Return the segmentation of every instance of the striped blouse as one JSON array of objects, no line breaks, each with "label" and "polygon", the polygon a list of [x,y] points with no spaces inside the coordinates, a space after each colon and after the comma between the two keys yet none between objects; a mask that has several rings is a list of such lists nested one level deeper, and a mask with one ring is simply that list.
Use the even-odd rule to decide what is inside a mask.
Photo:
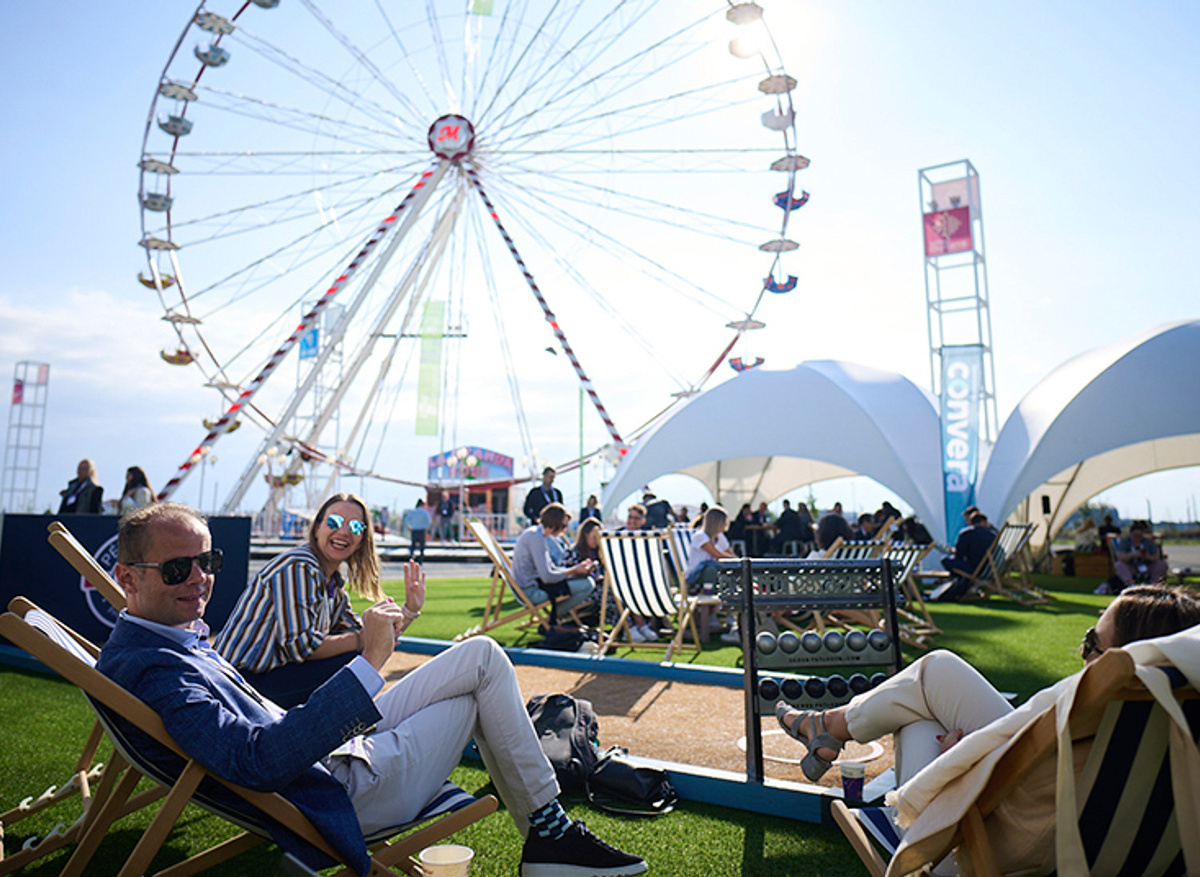
[{"label": "striped blouse", "polygon": [[254,673],[263,673],[291,662],[302,662],[319,647],[327,634],[361,629],[361,622],[352,610],[339,571],[327,579],[322,572],[318,558],[310,546],[305,543],[280,554],[265,565],[242,594],[213,646],[238,669]]}]

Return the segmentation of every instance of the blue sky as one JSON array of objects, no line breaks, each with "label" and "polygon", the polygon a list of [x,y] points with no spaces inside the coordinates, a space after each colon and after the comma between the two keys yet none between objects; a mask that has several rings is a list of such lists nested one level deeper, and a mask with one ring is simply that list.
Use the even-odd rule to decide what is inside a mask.
[{"label": "blue sky", "polygon": [[[780,369],[803,360],[837,358],[893,369],[926,386],[929,375],[916,169],[968,157],[981,173],[1000,421],[1040,378],[1072,356],[1154,326],[1197,316],[1192,242],[1200,231],[1194,151],[1200,129],[1200,7],[1185,2],[944,4],[929,2],[764,2],[796,90],[801,152],[814,161],[800,182],[813,196],[792,228],[802,247],[790,268],[802,278],[799,291],[770,305],[767,330],[754,351]],[[119,11],[76,1],[69,8],[6,3],[0,78],[9,130],[1,148],[5,187],[0,216],[6,268],[0,280],[0,374],[7,380],[17,359],[50,361],[52,376],[39,494],[50,505],[82,456],[93,456],[111,496],[128,464],[143,464],[158,487],[204,434],[198,420],[213,413],[195,374],[161,365],[162,313],[134,277],[143,267],[136,187],[142,135],[157,78],[193,7],[187,2],[136,3]],[[1200,495],[1200,475],[1193,469],[1141,479],[1103,494],[1125,514],[1182,518]],[[870,506],[889,495],[876,485],[857,479],[815,490],[820,501]],[[553,460],[564,459],[577,445],[574,400],[561,407],[570,426],[541,450]],[[404,477],[419,477],[428,446],[413,444],[394,429],[392,457],[409,462]],[[416,490],[365,485],[375,503],[409,504]],[[244,461],[227,459],[209,477],[207,491],[228,486]],[[514,333],[536,347],[550,343],[536,318]],[[459,442],[489,445],[486,429],[463,426]],[[618,413],[635,392],[622,385],[605,402]],[[660,491],[675,500],[695,500],[673,479]],[[178,497],[196,503],[199,487],[193,475]],[[586,444],[600,445],[604,431],[588,422]],[[751,277],[763,267],[753,253],[744,270]],[[600,471],[588,472],[585,491],[597,490]],[[574,476],[567,483],[569,499],[579,490]]]}]

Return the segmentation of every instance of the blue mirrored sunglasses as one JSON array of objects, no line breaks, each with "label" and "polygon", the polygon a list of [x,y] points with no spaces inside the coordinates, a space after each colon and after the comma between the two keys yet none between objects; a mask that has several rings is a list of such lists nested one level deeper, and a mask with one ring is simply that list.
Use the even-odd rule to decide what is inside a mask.
[{"label": "blue mirrored sunglasses", "polygon": [[[335,531],[341,529],[346,522],[343,516],[335,514],[330,514],[326,520],[326,526],[331,530]],[[349,530],[352,535],[360,535],[365,532],[366,526],[364,522],[353,518],[349,523]]]}]

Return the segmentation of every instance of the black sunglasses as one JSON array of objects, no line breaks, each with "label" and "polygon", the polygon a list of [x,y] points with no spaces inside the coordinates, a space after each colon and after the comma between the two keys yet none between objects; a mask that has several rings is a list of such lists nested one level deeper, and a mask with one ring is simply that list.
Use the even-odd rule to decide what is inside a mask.
[{"label": "black sunglasses", "polygon": [[173,586],[183,583],[191,574],[193,563],[197,565],[203,573],[212,574],[220,572],[223,567],[223,551],[219,549],[213,549],[192,557],[177,557],[159,563],[143,562],[132,563],[128,566],[158,569],[164,584],[168,586]]},{"label": "black sunglasses", "polygon": [[1101,655],[1105,650],[1099,646],[1098,637],[1095,627],[1090,627],[1085,633],[1082,640],[1080,648],[1081,656],[1086,660],[1094,655]]}]

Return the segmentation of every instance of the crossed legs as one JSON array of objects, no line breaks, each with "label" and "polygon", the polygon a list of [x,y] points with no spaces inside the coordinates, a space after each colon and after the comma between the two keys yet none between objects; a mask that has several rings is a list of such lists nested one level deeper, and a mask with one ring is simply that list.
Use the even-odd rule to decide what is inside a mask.
[{"label": "crossed legs", "polygon": [[[939,755],[948,734],[951,741],[981,728],[1011,711],[1013,707],[980,673],[955,654],[945,650],[936,650],[928,653],[874,689],[852,699],[848,705],[824,712],[825,730],[839,741],[870,742],[890,733],[896,734],[896,770],[898,783],[903,784]],[[792,710],[782,719],[790,727],[801,713]],[[812,733],[806,722],[798,729],[803,736],[810,738]],[[820,755],[833,758],[831,750],[817,749]]]},{"label": "crossed legs", "polygon": [[475,637],[458,644],[423,664],[379,696],[375,702],[383,717],[375,731],[362,738],[366,759],[344,756],[332,757],[331,771],[347,789],[365,834],[412,820],[437,791],[461,758],[466,743],[474,736],[490,776],[522,836],[528,832],[527,815],[553,800],[559,792],[552,766],[543,753],[527,713],[511,662],[497,644],[487,637]]}]

